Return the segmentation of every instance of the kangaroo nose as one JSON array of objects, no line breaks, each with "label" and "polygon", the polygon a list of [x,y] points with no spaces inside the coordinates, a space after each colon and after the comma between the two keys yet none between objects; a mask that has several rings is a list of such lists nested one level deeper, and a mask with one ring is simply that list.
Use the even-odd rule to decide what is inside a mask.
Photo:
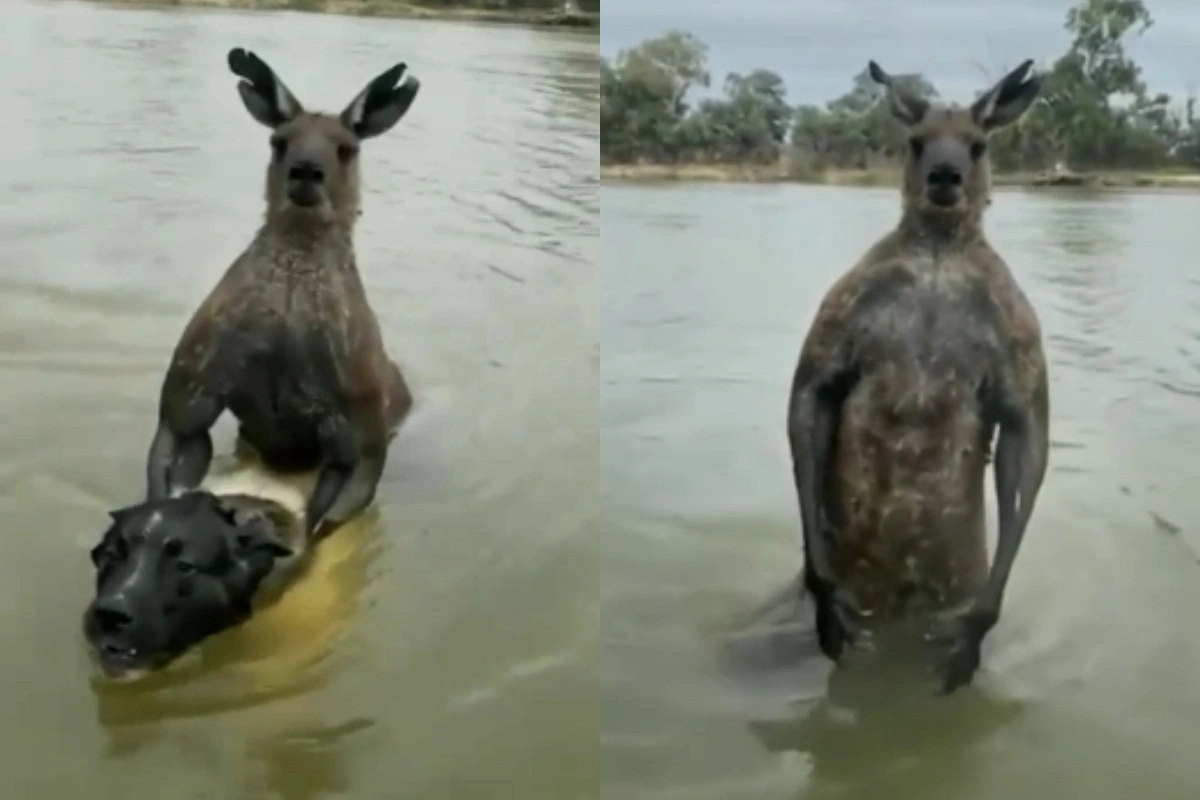
[{"label": "kangaroo nose", "polygon": [[110,635],[120,633],[130,626],[134,622],[131,608],[128,602],[122,597],[109,597],[97,601],[93,607],[91,613],[95,623],[100,632]]},{"label": "kangaroo nose", "polygon": [[931,169],[927,175],[927,182],[930,187],[952,187],[961,185],[962,181],[962,176],[960,171],[952,165],[943,163],[935,166]]},{"label": "kangaroo nose", "polygon": [[324,176],[323,169],[316,163],[309,161],[298,161],[291,166],[288,172],[288,178],[292,181],[316,184],[322,183]]}]

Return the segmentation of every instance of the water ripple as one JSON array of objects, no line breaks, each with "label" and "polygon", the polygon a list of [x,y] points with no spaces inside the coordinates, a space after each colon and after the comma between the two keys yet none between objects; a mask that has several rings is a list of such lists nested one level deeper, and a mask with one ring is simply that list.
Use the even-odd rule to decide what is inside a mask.
[{"label": "water ripple", "polygon": [[[19,795],[90,796],[99,783],[121,785],[123,797],[158,797],[163,776],[184,796],[418,796],[432,800],[488,796],[462,787],[481,782],[530,800],[585,796],[594,789],[595,746],[576,732],[595,718],[575,701],[588,663],[577,655],[579,631],[594,627],[591,561],[560,556],[583,538],[594,495],[596,345],[594,269],[600,236],[597,180],[599,77],[596,37],[495,26],[299,14],[106,8],[100,5],[17,0],[0,4],[0,61],[6,65],[0,133],[9,157],[0,179],[0,408],[9,424],[0,429],[0,578],[17,603],[0,606],[0,627],[14,647],[5,676],[29,685],[5,710],[23,729],[10,745],[7,777]],[[423,83],[419,99],[395,130],[363,146],[364,213],[358,228],[359,262],[390,351],[412,379],[418,406],[390,451],[375,531],[358,531],[329,584],[347,590],[336,603],[316,592],[296,615],[230,637],[229,650],[271,648],[274,634],[296,634],[291,661],[220,659],[143,697],[117,699],[87,686],[77,632],[90,581],[87,553],[109,509],[139,496],[162,370],[189,314],[259,225],[269,133],[246,116],[224,58],[233,44],[258,50],[310,107],[338,110],[377,72],[402,59]],[[446,711],[466,686],[490,689],[496,698],[462,715]],[[342,736],[343,724],[322,719],[334,707],[339,721],[369,719],[377,737]],[[230,448],[233,426],[225,419],[214,433],[218,452]],[[61,99],[65,77],[88,88]],[[552,750],[555,763],[526,768]]]},{"label": "water ripple", "polygon": [[[810,639],[782,649],[791,659],[724,684],[714,673],[710,623],[752,606],[798,573],[802,552],[784,426],[788,386],[803,333],[825,290],[896,217],[893,194],[827,187],[605,187],[601,393],[603,517],[602,760],[611,797],[793,797],[809,783],[812,796],[1009,797],[1044,791],[1025,775],[1060,775],[1070,785],[1142,785],[1148,773],[1162,796],[1180,797],[1200,776],[1190,751],[1176,743],[1200,706],[1189,664],[1200,655],[1200,640],[1189,634],[1189,609],[1200,600],[1191,464],[1200,445],[1195,402],[1200,389],[1200,283],[1187,255],[1200,247],[1200,197],[1191,194],[1105,195],[999,192],[989,215],[989,233],[1038,311],[1051,370],[1051,456],[1048,476],[1012,578],[1003,617],[986,644],[978,686],[950,703],[932,700],[932,689],[880,678],[846,709]],[[784,787],[773,784],[781,751],[802,757]],[[1105,780],[1094,779],[1097,763],[1105,763]],[[996,514],[989,480],[989,523]]]}]

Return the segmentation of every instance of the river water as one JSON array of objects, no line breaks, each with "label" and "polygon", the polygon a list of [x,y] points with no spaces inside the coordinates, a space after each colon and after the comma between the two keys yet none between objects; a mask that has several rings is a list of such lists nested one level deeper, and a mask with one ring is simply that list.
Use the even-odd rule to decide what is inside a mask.
[{"label": "river water", "polygon": [[602,192],[601,451],[601,759],[604,796],[615,800],[860,798],[904,800],[1123,799],[1139,794],[1164,800],[1195,798],[1200,780],[1195,731],[1200,729],[1200,638],[1194,616],[1200,605],[1200,529],[1196,522],[1195,454],[1200,451],[1200,285],[1194,254],[1200,249],[1200,195],[998,191],[987,222],[990,237],[1014,270],[1041,317],[1052,377],[1052,452],[1049,473],[1009,587],[1003,617],[984,645],[984,668],[974,686],[943,699],[916,676],[887,672],[828,680],[828,668],[799,634],[776,641],[800,653],[746,646],[721,659],[720,636],[795,574],[800,562],[800,533],[784,425],[790,379],[805,331],[824,291],[899,215],[895,191],[785,186],[605,187]]},{"label": "river water", "polygon": [[[0,576],[0,766],[6,797],[151,798],[321,798],[459,800],[499,796],[561,800],[596,793],[596,562],[587,532],[595,513],[598,349],[598,61],[596,36],[508,27],[296,14],[127,10],[78,3],[11,0],[0,7],[0,243]],[[137,499],[162,371],[187,316],[249,239],[259,220],[268,134],[244,112],[224,58],[232,46],[253,48],[273,64],[305,104],[337,111],[374,75],[403,59],[424,85],[408,116],[389,134],[364,146],[365,207],[358,234],[359,261],[388,346],[412,382],[418,406],[391,450],[375,522],[328,540],[339,561],[296,611],[254,630],[269,652],[148,690],[116,693],[91,681],[78,627],[93,579],[87,555],[111,508]],[[231,450],[234,426],[226,419],[217,430],[218,452]]]}]

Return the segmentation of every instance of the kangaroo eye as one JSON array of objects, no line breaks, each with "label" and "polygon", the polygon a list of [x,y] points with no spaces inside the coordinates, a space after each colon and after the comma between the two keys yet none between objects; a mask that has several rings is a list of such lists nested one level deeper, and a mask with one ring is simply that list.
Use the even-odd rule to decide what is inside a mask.
[{"label": "kangaroo eye", "polygon": [[286,138],[281,136],[273,136],[270,141],[270,145],[275,157],[280,159],[283,158],[286,153],[288,143]]},{"label": "kangaroo eye", "polygon": [[192,563],[185,561],[179,561],[176,566],[179,573],[183,575],[190,575],[197,572],[197,567]]},{"label": "kangaroo eye", "polygon": [[920,158],[923,152],[924,141],[918,137],[911,137],[909,140],[909,146],[914,158]]},{"label": "kangaroo eye", "polygon": [[970,146],[970,154],[973,159],[978,160],[986,153],[987,147],[986,142],[979,139],[978,141],[972,142]]},{"label": "kangaroo eye", "polygon": [[349,162],[358,155],[359,149],[356,145],[343,144],[339,146],[337,150],[339,158],[343,163]]}]

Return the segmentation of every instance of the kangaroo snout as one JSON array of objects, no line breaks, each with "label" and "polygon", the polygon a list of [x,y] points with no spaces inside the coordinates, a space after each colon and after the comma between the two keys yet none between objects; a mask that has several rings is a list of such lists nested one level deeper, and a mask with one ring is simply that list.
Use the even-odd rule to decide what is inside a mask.
[{"label": "kangaroo snout", "polygon": [[311,161],[299,161],[291,166],[288,172],[288,180],[294,182],[320,184],[324,182],[324,169],[318,164]]},{"label": "kangaroo snout", "polygon": [[962,184],[962,173],[954,165],[943,163],[935,166],[927,173],[927,184],[931,187],[955,187]]},{"label": "kangaroo snout", "polygon": [[297,206],[309,208],[322,204],[325,178],[325,172],[322,166],[314,161],[302,160],[294,162],[287,170],[287,194],[290,201]]}]

